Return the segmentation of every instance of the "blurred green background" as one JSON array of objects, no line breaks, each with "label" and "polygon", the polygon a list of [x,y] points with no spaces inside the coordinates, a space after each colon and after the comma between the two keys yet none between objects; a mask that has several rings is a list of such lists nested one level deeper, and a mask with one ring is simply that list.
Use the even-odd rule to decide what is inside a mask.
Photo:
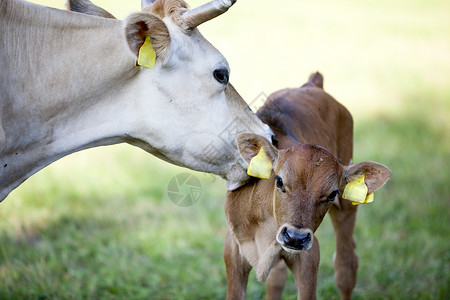
[{"label": "blurred green background", "polygon": [[[354,299],[450,299],[450,2],[446,0],[313,1],[297,0],[239,0],[226,14],[201,26],[200,30],[228,59],[231,69],[231,81],[249,104],[262,93],[267,94],[282,88],[300,86],[314,70],[322,72],[325,78],[325,89],[349,109],[355,118],[354,161],[373,160],[389,166],[393,172],[391,180],[377,194],[373,204],[360,207],[355,234],[360,265]],[[187,171],[160,161],[140,150],[126,144],[83,151],[60,160],[32,177],[0,204],[0,299],[224,299],[226,289],[226,281],[222,250],[226,227],[223,210],[225,183],[215,176]],[[317,233],[321,246],[321,260],[318,289],[318,299],[339,299],[333,278],[332,255],[334,251],[334,237],[330,220],[326,218]],[[167,197],[168,182],[181,172],[189,172],[201,180],[203,190],[200,201],[187,209],[176,206]],[[141,8],[138,1],[93,1],[120,18]],[[257,282],[253,271],[250,277],[247,300],[265,297],[264,285]],[[290,276],[283,299],[297,299],[295,286]],[[34,2],[64,9],[64,0]],[[193,8],[206,1],[188,1]]]}]

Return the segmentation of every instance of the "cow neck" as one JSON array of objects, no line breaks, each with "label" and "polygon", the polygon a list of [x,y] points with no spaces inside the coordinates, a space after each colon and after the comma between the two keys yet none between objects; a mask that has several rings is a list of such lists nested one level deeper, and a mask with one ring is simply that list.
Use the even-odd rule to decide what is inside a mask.
[{"label": "cow neck", "polygon": [[[0,22],[3,32],[2,39],[2,53],[11,58],[4,62],[0,82],[9,87],[1,98],[8,110],[6,117],[1,120],[6,137],[1,154],[0,161],[3,167],[0,173],[0,201],[22,182],[41,169],[53,162],[71,153],[88,148],[122,142],[126,131],[127,111],[131,109],[126,96],[132,87],[126,82],[132,80],[139,71],[133,64],[134,60],[126,45],[122,31],[122,22],[118,20],[110,20],[38,6],[24,2],[11,1],[11,6],[0,6],[0,11],[4,15]],[[122,124],[120,133],[117,124]]]}]

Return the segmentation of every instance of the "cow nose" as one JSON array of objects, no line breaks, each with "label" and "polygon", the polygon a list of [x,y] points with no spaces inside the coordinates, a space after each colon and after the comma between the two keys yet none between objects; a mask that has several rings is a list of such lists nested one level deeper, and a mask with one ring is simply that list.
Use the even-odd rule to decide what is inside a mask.
[{"label": "cow nose", "polygon": [[310,232],[306,231],[291,229],[284,227],[281,232],[281,235],[283,239],[284,245],[290,248],[301,250],[306,249],[309,244],[311,241],[311,236]]}]

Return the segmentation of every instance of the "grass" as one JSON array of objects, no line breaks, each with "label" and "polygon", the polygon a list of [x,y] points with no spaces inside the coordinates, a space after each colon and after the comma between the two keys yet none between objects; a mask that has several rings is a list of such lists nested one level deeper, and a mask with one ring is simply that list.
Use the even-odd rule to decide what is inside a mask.
[{"label": "grass", "polygon": [[[325,88],[352,111],[355,119],[355,161],[374,160],[389,166],[393,172],[391,180],[378,192],[374,204],[360,207],[355,235],[360,264],[354,299],[450,299],[450,231],[449,226],[450,192],[450,37],[449,5],[447,1],[330,1],[240,1],[221,18],[203,25],[202,32],[228,59],[232,69],[232,82],[249,103],[262,91],[266,94],[287,86],[299,86],[311,71],[320,70],[325,76]],[[190,208],[177,207],[168,199],[167,188],[172,177],[187,170],[166,164],[131,146],[120,145],[89,150],[64,158],[31,178],[0,204],[0,299],[224,299],[226,287],[222,250],[226,227],[223,211],[225,188],[223,181],[210,175],[192,172],[202,183],[203,193],[200,201]],[[317,233],[321,246],[318,297],[322,299],[339,299],[334,281],[331,258],[334,251],[334,237],[330,221],[327,217]],[[122,8],[119,1],[97,1],[121,19],[140,5]],[[259,299],[265,295],[264,286],[251,273],[247,299]],[[296,299],[295,284],[290,276],[283,299]],[[191,1],[193,7],[205,1]],[[56,7],[64,1],[55,2]]]}]

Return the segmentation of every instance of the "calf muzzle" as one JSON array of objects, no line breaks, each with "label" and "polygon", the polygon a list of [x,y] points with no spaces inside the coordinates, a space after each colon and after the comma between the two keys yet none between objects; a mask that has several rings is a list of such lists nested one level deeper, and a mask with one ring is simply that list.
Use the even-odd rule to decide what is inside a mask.
[{"label": "calf muzzle", "polygon": [[292,226],[286,225],[282,226],[277,235],[276,240],[282,247],[285,251],[293,253],[297,253],[303,250],[308,250],[312,247],[313,237],[313,233],[311,230],[302,228],[300,229]]}]

